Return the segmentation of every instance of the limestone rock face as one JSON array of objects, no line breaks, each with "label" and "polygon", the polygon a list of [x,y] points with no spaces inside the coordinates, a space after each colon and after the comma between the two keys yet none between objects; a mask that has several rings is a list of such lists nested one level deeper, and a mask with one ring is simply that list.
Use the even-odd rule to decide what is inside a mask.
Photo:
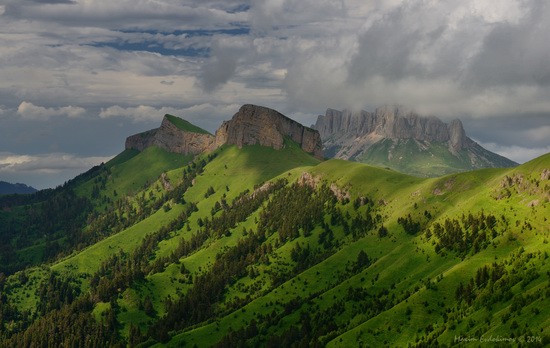
[{"label": "limestone rock face", "polygon": [[385,106],[376,109],[374,113],[363,111],[353,113],[348,110],[340,111],[328,109],[324,116],[319,116],[314,128],[318,130],[323,140],[335,135],[363,136],[371,134],[390,139],[412,139],[424,141],[446,142],[452,139],[452,143],[460,149],[467,145],[466,136],[462,124],[459,120],[453,121],[449,126],[435,117],[424,117],[403,108],[390,106]]},{"label": "limestone rock face", "polygon": [[450,124],[448,128],[449,130],[449,139],[450,145],[452,150],[457,151],[462,149],[467,148],[471,145],[470,142],[473,142],[468,138],[467,138],[461,121],[458,119],[454,119]]},{"label": "limestone rock face", "polygon": [[288,137],[299,145],[305,151],[320,159],[323,158],[321,138],[319,132],[310,128],[306,127],[274,110],[264,107],[248,104],[242,106],[230,121],[225,121],[216,132],[216,146],[220,146],[224,144],[233,144],[239,147],[257,144],[272,147],[276,149],[282,149],[284,145],[284,137]]},{"label": "limestone rock face", "polygon": [[[424,117],[402,107],[392,106],[383,106],[372,112],[362,111],[356,112],[328,109],[325,115],[319,116],[313,128],[320,132],[325,156],[349,160],[356,160],[380,166],[385,166],[414,175],[441,175],[459,171],[490,167],[508,167],[516,165],[516,163],[485,149],[467,137],[461,121],[457,119],[447,124],[434,116]],[[418,168],[414,167],[417,162]]]},{"label": "limestone rock face", "polygon": [[[448,125],[435,117],[424,117],[404,108],[393,106],[382,106],[371,113],[366,111],[352,112],[348,110],[340,111],[328,109],[324,116],[319,116],[313,128],[318,130],[325,145],[333,146],[337,143],[353,147],[353,143],[361,143],[361,148],[371,145],[382,139],[411,139],[423,142],[447,143],[450,152],[455,153],[470,146],[472,142],[466,135],[460,120],[454,120]],[[346,150],[347,156],[343,155],[335,157],[347,159],[353,157],[354,151]]]},{"label": "limestone rock face", "polygon": [[322,144],[319,132],[313,129],[306,127],[274,110],[264,107],[248,104],[242,106],[232,119],[223,123],[214,136],[188,122],[171,115],[166,115],[159,128],[151,130],[128,137],[125,145],[125,149],[135,149],[141,151],[151,146],[157,146],[170,152],[195,155],[214,150],[224,144],[234,144],[239,147],[256,144],[281,149],[285,146],[285,138],[289,138],[295,142],[305,151],[317,158],[323,159]]},{"label": "limestone rock face", "polygon": [[215,149],[215,137],[210,134],[206,134],[191,132],[180,129],[165,116],[159,128],[134,135],[127,138],[125,146],[126,149],[135,149],[141,151],[151,146],[157,146],[170,152],[195,155]]}]

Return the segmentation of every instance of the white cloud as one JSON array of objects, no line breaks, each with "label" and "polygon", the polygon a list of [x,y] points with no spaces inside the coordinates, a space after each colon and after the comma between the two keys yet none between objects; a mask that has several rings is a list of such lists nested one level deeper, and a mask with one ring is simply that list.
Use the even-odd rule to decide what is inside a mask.
[{"label": "white cloud", "polygon": [[[119,0],[5,0],[0,17],[0,118],[29,138],[34,125],[29,122],[14,124],[22,119],[66,121],[70,117],[91,117],[87,121],[111,127],[118,123],[122,131],[135,130],[142,124],[157,125],[164,113],[174,113],[212,132],[244,103],[254,103],[274,108],[291,117],[305,119],[329,108],[363,108],[370,110],[387,103],[404,105],[417,111],[443,117],[460,117],[468,120],[477,138],[509,147],[541,148],[548,133],[550,110],[550,50],[546,42],[550,26],[550,3],[544,0],[474,0],[452,1],[402,0],[272,0],[253,1],[203,0]],[[514,132],[493,134],[483,130],[492,120],[503,120],[512,117],[522,118]],[[29,149],[6,148],[13,152],[25,152]],[[61,131],[53,137],[68,137]]]},{"label": "white cloud", "polygon": [[85,171],[96,165],[107,161],[112,157],[91,156],[93,157],[81,157],[73,154],[61,153],[54,153],[38,155],[21,155],[10,153],[0,153],[0,173],[16,173],[20,172],[24,173],[45,174],[53,174],[60,173],[67,170],[78,170]]},{"label": "white cloud", "polygon": [[150,106],[141,105],[137,107],[126,107],[126,108],[116,105],[103,109],[102,107],[99,117],[101,118],[122,117],[131,119],[136,122],[150,120],[155,120],[159,119],[159,115],[177,113],[181,111],[173,108],[169,108],[163,107],[158,109]]},{"label": "white cloud", "polygon": [[83,0],[73,3],[42,4],[38,5],[18,0],[8,0],[9,2],[6,13],[15,18],[22,18],[48,22],[61,23],[65,25],[85,27],[104,26],[119,28],[146,28],[181,29],[198,26],[205,28],[230,27],[232,23],[240,22],[246,19],[246,14],[241,12],[229,13],[222,9],[214,7],[184,4],[180,2],[168,1],[130,0]]},{"label": "white cloud", "polygon": [[479,142],[480,145],[489,150],[493,152],[497,153],[514,161],[518,163],[524,163],[534,158],[541,156],[545,154],[550,153],[550,146],[538,148],[529,148],[513,145],[513,146],[494,144],[496,143],[487,143]]},{"label": "white cloud", "polygon": [[2,152],[0,152],[0,176],[1,180],[9,182],[21,182],[39,189],[52,188],[59,185],[73,178],[77,175],[87,171],[94,166],[106,162],[113,157],[93,156],[86,157],[74,154],[62,153],[51,153],[35,155],[25,155]]},{"label": "white cloud", "polygon": [[166,107],[157,107],[142,105],[135,107],[123,107],[116,105],[101,109],[99,116],[101,118],[113,118],[118,117],[130,119],[135,122],[158,121],[160,125],[161,118],[166,114],[171,114],[183,118],[204,128],[213,132],[221,125],[221,120],[230,118],[238,109],[241,104],[219,104],[215,105],[210,103],[204,103],[182,108]]},{"label": "white cloud", "polygon": [[29,102],[23,101],[19,106],[16,113],[24,119],[33,120],[46,120],[52,117],[59,116],[63,116],[71,118],[76,118],[80,117],[86,113],[85,109],[81,107],[70,106],[72,105],[56,108],[48,108],[40,106],[37,106]]}]

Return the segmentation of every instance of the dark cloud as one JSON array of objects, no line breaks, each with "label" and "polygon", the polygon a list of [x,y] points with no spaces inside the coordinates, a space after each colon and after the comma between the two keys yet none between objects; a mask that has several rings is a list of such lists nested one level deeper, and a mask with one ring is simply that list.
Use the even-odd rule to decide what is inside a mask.
[{"label": "dark cloud", "polygon": [[168,1],[153,2],[145,0],[96,0],[93,4],[68,1],[28,1],[8,0],[4,15],[15,20],[34,20],[65,25],[75,27],[83,27],[119,29],[142,29],[172,31],[198,28],[207,29],[234,28],[246,19],[242,12],[233,12],[229,10],[235,8],[235,3],[231,6],[218,6],[198,5],[191,3],[176,3]]},{"label": "dark cloud", "polygon": [[201,70],[201,87],[207,92],[212,92],[228,81],[235,73],[237,66],[238,56],[235,54],[224,54],[222,55],[216,55],[211,57],[203,66]]},{"label": "dark cloud", "polygon": [[41,4],[76,4],[76,1],[72,0],[28,0],[30,1]]},{"label": "dark cloud", "polygon": [[527,15],[518,23],[501,23],[495,24],[483,41],[480,51],[472,61],[467,82],[471,82],[484,87],[489,86],[538,86],[542,88],[550,88],[550,49],[547,43],[550,30],[550,3],[543,1],[532,1]]},{"label": "dark cloud", "polygon": [[[548,149],[550,109],[550,51],[546,37],[550,29],[550,6],[546,0],[475,0],[453,1],[395,0],[266,0],[260,1],[192,0],[180,1],[116,0],[73,1],[65,0],[5,0],[0,9],[0,150],[20,156],[45,156],[62,153],[79,158],[107,157],[121,152],[125,136],[158,126],[164,112],[174,113],[212,132],[222,121],[231,117],[241,104],[254,103],[272,107],[308,125],[327,108],[373,109],[383,104],[401,104],[424,114],[437,116],[446,120],[461,117],[468,134],[477,141],[518,161],[524,161]],[[31,171],[11,172],[37,186],[43,172],[37,165],[34,179]],[[59,165],[59,178],[68,173]]]},{"label": "dark cloud", "polygon": [[376,76],[382,76],[386,79],[391,80],[397,80],[409,76],[412,72],[416,75],[420,74],[420,69],[415,62],[411,60],[411,56],[416,46],[421,40],[423,33],[413,27],[409,27],[408,23],[408,18],[409,14],[406,9],[400,8],[391,13],[386,15],[375,23],[372,27],[359,37],[357,50],[350,62],[348,69],[349,73],[348,78],[349,83],[356,84],[362,84],[366,80]]},{"label": "dark cloud", "polygon": [[247,54],[250,48],[248,39],[242,40],[235,38],[231,38],[224,36],[215,37],[211,45],[211,55],[204,63],[201,68],[201,72],[199,76],[200,80],[199,85],[207,92],[211,92],[217,89],[229,81],[235,74],[241,58]]},{"label": "dark cloud", "polygon": [[547,114],[516,114],[512,115],[503,115],[488,117],[480,119],[463,118],[464,125],[470,137],[489,143],[514,145],[527,148],[540,148],[550,146],[550,116]]}]

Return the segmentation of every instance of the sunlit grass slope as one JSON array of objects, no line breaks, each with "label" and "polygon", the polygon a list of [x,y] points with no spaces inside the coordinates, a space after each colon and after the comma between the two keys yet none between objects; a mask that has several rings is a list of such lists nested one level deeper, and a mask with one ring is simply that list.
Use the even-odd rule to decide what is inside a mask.
[{"label": "sunlit grass slope", "polygon": [[164,116],[172,123],[181,130],[194,133],[206,134],[210,134],[209,132],[199,127],[194,125],[187,121],[181,118],[168,114]]},{"label": "sunlit grass slope", "polygon": [[[9,278],[11,298],[17,299],[20,308],[32,311],[40,300],[35,294],[41,277],[49,275],[49,269],[80,278],[82,292],[95,293],[90,279],[112,255],[122,252],[130,253],[142,244],[146,236],[154,234],[186,213],[184,221],[158,241],[147,255],[148,273],[117,290],[111,300],[95,301],[93,315],[99,322],[110,310],[115,312],[121,338],[147,346],[187,346],[210,347],[222,342],[221,346],[315,346],[352,347],[453,346],[459,344],[455,337],[535,337],[534,346],[543,346],[550,335],[549,239],[550,235],[550,154],[515,168],[482,170],[425,179],[402,174],[392,170],[341,160],[318,161],[302,151],[295,143],[287,141],[282,151],[260,146],[228,146],[197,158],[187,167],[188,159],[153,148],[140,153],[125,152],[107,164],[110,170],[103,192],[117,191],[137,207],[141,201],[160,199],[180,184],[199,162],[204,164],[182,196],[166,201],[161,208],[129,227],[50,266],[27,271],[32,281],[23,284],[18,275]],[[491,236],[476,251],[470,242],[464,252],[458,251],[459,242],[444,244],[435,235],[435,225],[448,226],[458,224],[462,230],[472,233],[474,219],[494,216],[494,226],[479,228]],[[206,230],[206,226],[233,209],[246,209],[238,204],[245,198],[257,197],[281,179],[288,180],[244,216],[240,216],[218,233],[213,232],[176,257],[179,247]],[[302,214],[316,223],[295,228],[291,237],[282,236],[283,223],[278,230],[265,229],[257,246],[243,249],[241,243],[251,240],[263,222],[299,221]],[[201,299],[198,289],[204,279],[216,281],[220,274],[209,274],[222,263],[230,274],[216,300]],[[210,311],[207,317],[188,315],[186,304],[171,305],[193,293],[198,312]],[[484,267],[505,269],[507,274],[485,284],[478,271]],[[419,224],[419,230],[410,234],[399,221],[406,217]],[[91,192],[98,181],[81,185],[81,193]],[[474,281],[467,298],[460,290]],[[179,315],[185,318],[177,323],[166,319]],[[281,221],[269,220],[282,209]],[[241,253],[233,259],[224,258],[239,249]],[[294,196],[292,191],[305,192],[306,197]],[[231,269],[232,261],[241,266],[241,270]],[[318,203],[322,194],[332,198]],[[318,211],[304,209],[315,203]],[[301,190],[309,184],[311,191]]]},{"label": "sunlit grass slope", "polygon": [[126,150],[109,161],[105,163],[105,167],[110,172],[104,173],[99,177],[95,177],[77,188],[78,192],[91,198],[94,186],[100,186],[104,181],[104,187],[100,190],[109,197],[114,198],[119,195],[134,194],[143,188],[149,183],[157,179],[160,174],[167,171],[184,166],[192,159],[192,155],[186,155],[171,153],[163,149],[156,147],[150,147],[141,152],[131,149]]},{"label": "sunlit grass slope", "polygon": [[[294,144],[289,142],[287,148],[279,150],[261,146],[250,146],[240,149],[234,146],[226,147],[217,151],[217,157],[205,167],[204,171],[185,195],[186,200],[197,203],[199,207],[198,217],[208,215],[215,201],[225,193],[229,200],[245,190],[252,190],[254,186],[279,175],[293,168],[317,164],[319,161],[302,151]],[[175,218],[184,208],[174,204],[174,208],[166,212],[161,209],[148,218],[133,226],[92,246],[72,257],[53,266],[52,269],[71,269],[79,272],[90,273],[96,270],[104,259],[111,254],[120,250],[129,251],[133,250],[146,234],[154,232],[164,224]],[[116,187],[130,186],[130,180],[152,181],[151,178],[158,172],[162,172],[161,163],[157,163],[155,168],[129,179],[122,175],[141,167],[147,168],[154,155],[167,155],[162,149],[153,148],[154,152],[147,150],[131,159],[132,163],[124,162],[128,165],[116,171],[115,176],[125,178],[124,184]],[[182,161],[181,156],[167,156],[164,169],[173,182],[181,179],[183,168],[170,169]],[[211,187],[217,192],[210,197],[205,198],[204,193]],[[145,192],[151,192],[151,188]]]},{"label": "sunlit grass slope", "polygon": [[[493,154],[476,145],[469,150],[463,149],[455,154],[450,152],[447,144],[432,142],[434,143],[418,141],[413,139],[384,139],[371,146],[366,152],[353,159],[360,162],[383,167],[388,167],[401,172],[424,177],[434,177],[454,173],[468,171],[474,168],[481,168],[487,166],[485,159],[492,161],[493,165],[507,167],[514,163],[498,155]],[[472,163],[472,154],[479,157]]]},{"label": "sunlit grass slope", "polygon": [[[541,276],[550,270],[545,257],[550,250],[548,243],[550,228],[548,221],[548,179],[541,179],[542,173],[550,168],[550,156],[544,156],[517,168],[481,170],[431,179],[420,179],[384,169],[340,160],[332,160],[321,163],[307,171],[352,192],[352,197],[369,196],[382,205],[381,212],[391,237],[381,238],[374,232],[354,242],[347,242],[341,234],[343,243],[336,253],[279,286],[263,288],[261,295],[238,310],[176,336],[168,345],[177,346],[184,344],[203,346],[213,345],[229,333],[249,326],[253,319],[257,322],[275,312],[282,316],[277,327],[268,328],[268,333],[281,333],[300,322],[300,315],[330,311],[334,304],[345,303],[344,308],[335,320],[341,327],[338,333],[323,337],[325,343],[335,347],[364,346],[406,346],[415,342],[435,340],[441,345],[455,345],[455,336],[468,337],[512,337],[526,327],[531,327],[534,339],[548,335],[547,312],[535,309],[549,307],[548,298],[535,295],[548,288],[548,280]],[[419,218],[427,211],[433,215],[433,220],[442,222],[446,219],[459,219],[469,213],[499,214],[509,223],[486,250],[463,257],[450,253],[437,254],[434,250],[434,240],[421,235],[410,236],[396,223],[397,218],[410,214]],[[511,298],[488,308],[461,310],[455,295],[459,283],[466,283],[475,276],[478,269],[494,262],[516,263],[525,269],[537,269],[542,278],[512,287]],[[349,289],[362,289],[371,294],[379,294],[381,300],[391,304],[374,317],[361,313],[360,302],[350,301]],[[298,243],[307,244],[313,249],[318,247],[319,230],[314,230],[313,235],[296,239],[278,248],[271,260],[270,268],[284,267],[289,261],[290,250]],[[540,190],[519,192],[504,200],[494,198],[506,177],[521,175],[535,187],[540,186]],[[378,260],[363,272],[343,279],[337,279],[355,259],[361,250]],[[508,320],[513,304],[522,293],[535,296],[524,311],[512,313],[514,320]],[[246,277],[229,290],[226,298],[246,296],[240,289],[256,282]],[[284,306],[292,298],[301,298],[301,304],[296,312],[288,313]],[[534,227],[529,231],[522,226],[526,220]],[[536,257],[523,257],[525,252],[535,253]],[[534,207],[531,202],[538,198],[539,202]],[[264,343],[252,339],[247,342]]]}]

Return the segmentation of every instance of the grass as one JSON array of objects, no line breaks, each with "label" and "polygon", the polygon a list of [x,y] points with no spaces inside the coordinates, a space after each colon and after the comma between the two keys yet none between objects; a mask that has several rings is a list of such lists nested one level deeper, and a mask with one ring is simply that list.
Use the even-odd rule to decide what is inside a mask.
[{"label": "grass", "polygon": [[[192,160],[193,156],[171,153],[158,147],[153,146],[148,148],[141,152],[134,150],[126,150],[106,163],[106,167],[110,170],[110,174],[105,179],[105,188],[102,193],[113,200],[125,195],[133,195],[144,188],[147,184],[155,181],[162,173],[173,169],[182,167]],[[81,195],[91,197],[93,187],[98,184],[92,179],[76,188],[76,192]]]},{"label": "grass", "polygon": [[[184,342],[201,346],[208,346],[218,340],[231,328],[235,330],[249,322],[254,315],[267,314],[275,308],[265,303],[283,301],[290,296],[304,296],[328,286],[327,290],[313,300],[317,306],[328,306],[342,296],[349,286],[365,286],[373,291],[390,288],[394,284],[396,293],[413,290],[411,297],[370,320],[364,321],[359,317],[341,317],[341,322],[350,322],[348,330],[330,341],[329,346],[354,346],[359,342],[378,345],[406,345],[414,340],[427,324],[444,325],[437,309],[439,305],[450,306],[455,304],[454,293],[458,282],[465,282],[473,276],[479,267],[509,256],[514,250],[523,245],[535,251],[549,249],[542,244],[542,236],[532,236],[516,242],[507,240],[507,236],[497,237],[498,248],[490,247],[482,252],[462,260],[451,255],[444,256],[436,255],[431,244],[418,237],[410,237],[401,232],[394,219],[413,210],[415,202],[419,209],[435,210],[441,218],[457,218],[464,212],[471,211],[502,212],[511,202],[496,202],[490,195],[503,177],[513,172],[537,169],[549,164],[548,160],[538,163],[538,168],[532,168],[534,164],[527,164],[526,168],[482,170],[432,179],[419,179],[387,170],[339,160],[330,160],[313,167],[309,171],[329,182],[335,182],[357,195],[366,194],[387,202],[384,212],[393,239],[378,240],[376,236],[369,236],[361,241],[347,246],[325,261],[309,269],[296,278],[245,306],[241,312],[236,312],[219,319],[213,324],[207,324],[175,337],[170,346],[176,346]],[[357,251],[362,249],[379,260],[364,273],[353,277],[333,287],[329,284],[339,272],[338,267],[353,259]],[[439,274],[443,278],[436,283],[437,290],[429,290],[423,287],[414,292],[414,287],[429,278],[433,283]],[[289,285],[297,280],[309,280],[306,292]],[[280,325],[289,325],[297,320],[297,312],[286,317]],[[515,207],[522,216],[528,215],[528,207]],[[279,251],[286,256],[292,244],[288,244]],[[411,318],[407,321],[403,317],[408,308],[412,311]],[[540,323],[524,318],[525,323],[540,327]],[[441,343],[453,337],[450,333],[443,335]],[[492,332],[503,332],[497,324]],[[228,297],[236,295],[237,291],[229,292]],[[393,331],[397,326],[400,331],[398,335]],[[433,194],[438,187],[442,192]],[[369,284],[377,275],[374,285]],[[312,305],[301,309],[307,311]]]},{"label": "grass", "polygon": [[104,260],[105,260],[112,254],[122,250],[127,252],[131,251],[137,247],[145,235],[154,232],[169,221],[175,219],[183,210],[183,206],[176,206],[167,213],[161,209],[148,218],[138,223],[131,227],[101,241],[85,249],[77,254],[59,262],[52,266],[52,270],[63,270],[72,271],[78,273],[85,273],[90,274],[96,271]]},{"label": "grass", "polygon": [[185,131],[194,133],[205,134],[212,134],[207,131],[199,127],[194,125],[187,121],[181,118],[168,114],[164,116],[173,124],[179,129]]},{"label": "grass", "polygon": [[401,172],[423,177],[434,177],[481,168],[490,164],[485,158],[499,165],[509,164],[504,159],[497,155],[486,152],[481,148],[477,147],[472,150],[476,155],[479,153],[477,162],[473,163],[470,157],[470,150],[463,149],[455,155],[450,152],[446,144],[434,142],[422,142],[411,139],[385,139],[373,145],[363,154],[359,155],[357,161],[383,167],[388,167]]},{"label": "grass", "polygon": [[[279,285],[271,287],[268,272],[277,269],[291,269],[294,265],[290,255],[297,242],[317,249],[322,228],[318,225],[309,237],[302,236],[282,244],[277,242],[277,233],[266,239],[275,249],[268,262],[253,265],[260,272],[257,278],[243,277],[228,286],[225,293],[226,303],[218,303],[221,315],[176,333],[166,346],[211,346],[231,331],[245,327],[251,320],[277,313],[281,319],[269,328],[262,328],[264,334],[280,334],[300,321],[302,313],[310,313],[312,317],[344,300],[344,310],[331,314],[339,329],[322,340],[332,347],[367,345],[374,346],[405,346],[430,333],[428,323],[437,331],[439,344],[453,344],[454,336],[460,334],[473,335],[479,332],[496,335],[510,335],[510,322],[504,324],[501,319],[510,310],[511,300],[501,302],[490,310],[470,308],[464,319],[452,320],[455,327],[451,328],[443,315],[458,315],[455,290],[460,282],[466,283],[481,266],[510,259],[522,246],[526,253],[542,253],[533,263],[541,275],[524,289],[513,288],[514,295],[545,291],[548,285],[546,274],[550,264],[542,254],[549,251],[550,224],[547,220],[548,203],[544,202],[546,181],[541,181],[542,170],[550,168],[550,154],[515,168],[481,170],[432,178],[420,178],[364,164],[339,160],[320,162],[304,152],[294,143],[287,141],[283,150],[257,146],[238,147],[228,146],[220,148],[185,194],[185,201],[196,203],[199,210],[188,219],[188,226],[176,231],[159,244],[153,259],[170,255],[182,238],[188,238],[199,228],[197,219],[211,216],[211,210],[215,203],[223,198],[230,202],[242,192],[268,180],[286,178],[292,183],[306,171],[350,193],[352,198],[368,197],[376,202],[378,212],[390,235],[380,239],[375,230],[353,242],[340,226],[332,231],[340,245],[332,255]],[[257,211],[235,226],[230,236],[209,240],[199,250],[166,267],[162,272],[147,275],[144,281],[134,284],[118,296],[119,311],[117,317],[122,326],[121,335],[127,335],[129,324],[136,324],[145,331],[151,319],[140,308],[140,300],[149,295],[158,317],[164,314],[163,299],[181,297],[192,286],[180,272],[181,263],[195,276],[209,269],[217,255],[243,238],[242,229],[254,229],[259,215]],[[396,220],[408,214],[421,218],[426,210],[434,216],[432,222],[460,218],[462,214],[484,212],[506,217],[509,233],[499,235],[492,245],[478,253],[459,257],[455,253],[436,254],[432,240],[406,234]],[[152,188],[142,189],[145,182],[154,180],[165,171],[173,184],[182,179],[182,166],[189,160],[153,148],[142,153],[125,152],[108,163],[112,177],[108,189],[122,192],[149,193]],[[121,249],[129,252],[138,245],[144,236],[166,224],[184,210],[185,206],[174,204],[169,211],[161,209],[139,223],[51,266],[53,270],[78,274],[92,274],[108,256]],[[514,318],[521,327],[527,326],[548,335],[550,308],[547,298],[541,297],[528,305]],[[382,294],[397,299],[372,318],[357,309],[358,304],[346,299],[350,288],[364,288],[370,294]],[[32,309],[36,304],[36,287],[44,271],[36,267],[32,284],[17,284],[16,275],[8,279],[21,308]],[[492,196],[506,176],[522,175],[533,191],[514,193],[507,199],[495,200]],[[374,262],[361,272],[340,277],[361,251],[365,251]],[[230,312],[227,301],[251,295],[250,302]],[[298,296],[303,299],[298,310],[284,312],[285,303]],[[97,319],[111,305],[99,302],[93,313]],[[533,226],[532,231],[516,224],[516,220],[528,219]],[[338,203],[344,213],[355,214],[351,204]],[[541,200],[537,207],[528,206],[535,199]],[[215,194],[204,197],[211,186]],[[88,189],[89,182],[81,187],[82,194]],[[259,290],[245,290],[257,283]],[[431,282],[435,288],[426,288],[426,282]],[[360,207],[360,213],[364,214],[367,207]],[[541,312],[533,316],[536,307]]]},{"label": "grass", "polygon": [[108,161],[107,166],[111,168],[111,179],[114,184],[111,188],[122,194],[128,194],[135,193],[147,183],[156,180],[161,173],[166,171],[184,166],[192,159],[192,155],[183,155],[169,152],[157,147],[149,147],[140,153],[139,156],[133,156],[119,165],[115,160],[112,164]]}]

